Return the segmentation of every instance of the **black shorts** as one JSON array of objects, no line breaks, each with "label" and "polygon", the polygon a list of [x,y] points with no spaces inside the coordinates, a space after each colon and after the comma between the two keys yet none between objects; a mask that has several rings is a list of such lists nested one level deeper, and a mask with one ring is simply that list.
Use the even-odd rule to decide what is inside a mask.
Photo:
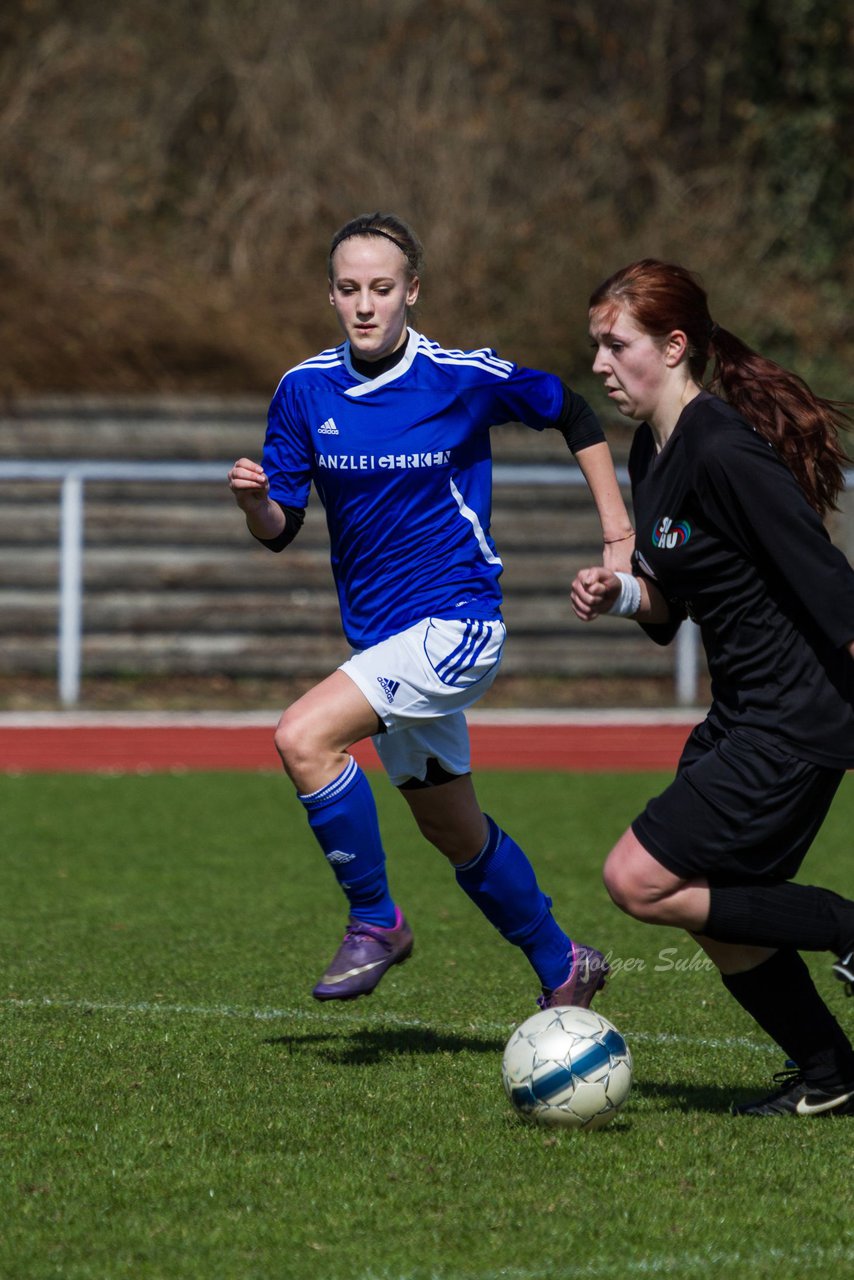
[{"label": "black shorts", "polygon": [[723,731],[704,722],[691,733],[679,763],[676,777],[663,793],[650,801],[643,812],[632,824],[633,832],[645,849],[670,871],[684,879],[705,878],[717,884],[748,879],[785,880],[795,876],[825,817],[846,771],[817,765],[792,756],[778,738],[744,727]]}]

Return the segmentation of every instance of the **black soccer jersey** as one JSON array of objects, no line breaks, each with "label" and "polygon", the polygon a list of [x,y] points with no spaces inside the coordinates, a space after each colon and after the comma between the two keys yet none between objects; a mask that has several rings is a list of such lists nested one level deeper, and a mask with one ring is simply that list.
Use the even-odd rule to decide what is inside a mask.
[{"label": "black soccer jersey", "polygon": [[644,423],[635,434],[629,462],[637,530],[636,564],[639,571],[653,579],[670,603],[675,625],[645,628],[658,643],[668,643],[686,613],[699,624],[711,674],[713,702],[709,717],[723,726],[743,725],[784,738],[794,756],[832,767],[854,767],[854,663],[844,646],[854,638],[854,571],[832,541],[789,469],[765,440],[725,402],[704,391],[687,405],[665,447],[657,454],[651,429]]}]

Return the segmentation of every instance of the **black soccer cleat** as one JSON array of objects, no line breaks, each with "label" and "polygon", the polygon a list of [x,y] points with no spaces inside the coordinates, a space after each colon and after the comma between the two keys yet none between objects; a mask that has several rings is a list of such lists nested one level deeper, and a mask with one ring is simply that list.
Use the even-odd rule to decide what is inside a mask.
[{"label": "black soccer cleat", "polygon": [[730,1105],[731,1114],[741,1116],[768,1116],[790,1114],[801,1116],[854,1115],[854,1083],[826,1089],[811,1084],[799,1069],[775,1073],[773,1078],[780,1086],[766,1097],[747,1103]]},{"label": "black soccer cleat", "polygon": [[838,959],[833,966],[833,973],[846,987],[846,995],[850,996],[854,996],[854,949],[852,949]]}]

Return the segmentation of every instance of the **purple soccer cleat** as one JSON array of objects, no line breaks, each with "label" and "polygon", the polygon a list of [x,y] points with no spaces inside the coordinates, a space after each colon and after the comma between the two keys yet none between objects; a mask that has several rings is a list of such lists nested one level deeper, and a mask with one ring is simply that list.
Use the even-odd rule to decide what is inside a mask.
[{"label": "purple soccer cleat", "polygon": [[387,970],[393,965],[401,963],[411,955],[413,948],[413,934],[398,907],[396,924],[392,929],[362,923],[352,917],[348,921],[343,940],[322,978],[314,988],[312,994],[318,1000],[347,1000],[371,994]]},{"label": "purple soccer cleat", "polygon": [[547,1009],[563,1006],[589,1007],[596,992],[604,987],[609,968],[608,964],[603,954],[594,948],[572,942],[571,959],[572,963],[570,973],[566,981],[560,986],[551,991],[545,991],[536,1001],[541,1009]]}]

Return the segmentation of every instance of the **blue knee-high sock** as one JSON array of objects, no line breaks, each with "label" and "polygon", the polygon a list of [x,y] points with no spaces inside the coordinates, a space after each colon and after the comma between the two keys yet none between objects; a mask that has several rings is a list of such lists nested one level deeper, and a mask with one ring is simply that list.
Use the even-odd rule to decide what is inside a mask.
[{"label": "blue knee-high sock", "polygon": [[309,824],[350,904],[352,915],[362,923],[392,928],[396,922],[396,908],[389,892],[383,848],[374,798],[368,780],[353,758],[338,777],[315,793],[297,795],[307,812]]},{"label": "blue knee-high sock", "polygon": [[483,849],[473,860],[456,868],[456,877],[460,886],[505,939],[521,948],[534,969],[543,987],[551,991],[566,981],[569,971],[570,939],[557,924],[551,914],[551,899],[540,890],[533,868],[521,848],[486,815],[490,831]]}]

